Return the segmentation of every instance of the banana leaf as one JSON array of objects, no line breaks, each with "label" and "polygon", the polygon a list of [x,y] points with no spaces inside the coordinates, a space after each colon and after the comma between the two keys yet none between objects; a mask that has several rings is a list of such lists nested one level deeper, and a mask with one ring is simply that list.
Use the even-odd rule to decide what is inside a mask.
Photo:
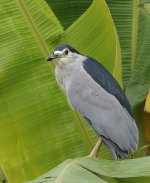
[{"label": "banana leaf", "polygon": [[132,72],[132,70],[136,61],[136,50],[137,40],[138,20],[138,4],[139,0],[132,0],[134,1],[128,0],[121,0],[123,1],[117,0],[106,0],[107,3],[110,9],[111,14],[115,23],[116,28],[118,33],[121,47],[122,55],[122,76],[123,80],[124,88],[125,89],[130,79]]},{"label": "banana leaf", "polygon": [[50,171],[32,181],[26,182],[27,183],[44,183],[49,182],[54,183],[71,183],[69,182],[76,183],[78,182],[91,183],[132,183],[136,182],[141,183],[149,183],[150,181],[150,157],[146,157],[144,158],[140,158],[121,161],[103,160],[88,158],[80,158],[72,160],[72,159],[67,160]]},{"label": "banana leaf", "polygon": [[58,1],[57,2],[54,0],[46,0],[50,7],[53,11],[59,20],[61,24],[64,28],[64,29],[68,28],[71,24],[81,16],[91,4],[92,2],[92,0],[73,0],[69,1],[64,0]]},{"label": "banana leaf", "polygon": [[[28,0],[18,1],[1,0],[0,5],[1,9],[0,14],[0,33],[1,47],[0,52],[1,56],[0,69],[0,127],[1,131],[0,136],[0,144],[1,148],[0,155],[0,166],[5,174],[9,182],[14,183],[21,183],[26,180],[30,180],[38,176],[47,171],[61,162],[65,159],[85,156],[89,153],[97,139],[95,134],[85,123],[76,112],[71,110],[64,95],[59,89],[54,76],[54,65],[46,63],[46,58],[59,43],[66,42],[73,45],[80,51],[101,61],[118,80],[121,85],[121,64],[119,43],[117,34],[108,8],[104,0],[95,0],[82,16],[76,21],[65,31],[58,19],[45,1]],[[101,157],[108,157],[108,151],[104,148]],[[88,42],[92,43],[86,46]]]},{"label": "banana leaf", "polygon": [[[149,124],[150,120],[150,115],[148,115],[144,113],[144,109],[145,101],[147,95],[150,87],[150,51],[149,53],[150,47],[150,23],[149,25],[150,19],[150,3],[146,3],[142,4],[142,2],[139,7],[139,17],[138,34],[137,41],[138,39],[136,59],[137,58],[132,74],[131,78],[126,89],[126,93],[129,99],[132,106],[133,106],[133,110],[135,114],[137,122],[138,122],[140,131],[141,137],[143,137],[140,142],[141,146],[144,143],[149,144],[150,142],[150,137],[145,136],[145,130],[147,131],[146,134],[150,133],[150,128],[148,128],[144,129],[144,123]],[[147,138],[147,142],[143,142],[145,138],[146,140]],[[145,116],[145,114],[146,115],[146,119]]]}]

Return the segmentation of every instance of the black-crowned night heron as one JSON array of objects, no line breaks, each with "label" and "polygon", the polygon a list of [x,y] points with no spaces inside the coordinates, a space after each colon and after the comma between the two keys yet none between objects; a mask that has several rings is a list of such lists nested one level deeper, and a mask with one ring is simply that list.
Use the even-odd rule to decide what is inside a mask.
[{"label": "black-crowned night heron", "polygon": [[138,130],[134,119],[133,118],[131,108],[129,103],[123,91],[115,79],[102,65],[92,58],[81,54],[76,50],[72,47],[68,45],[59,45],[54,51],[52,56],[48,57],[47,61],[57,60],[55,61],[57,62],[55,71],[56,79],[59,85],[66,95],[69,103],[74,109],[80,113],[93,128],[100,137],[100,139],[90,155],[96,157],[101,143],[104,143],[111,153],[116,160],[121,159],[127,159],[128,153],[133,152],[136,150],[138,142]]}]

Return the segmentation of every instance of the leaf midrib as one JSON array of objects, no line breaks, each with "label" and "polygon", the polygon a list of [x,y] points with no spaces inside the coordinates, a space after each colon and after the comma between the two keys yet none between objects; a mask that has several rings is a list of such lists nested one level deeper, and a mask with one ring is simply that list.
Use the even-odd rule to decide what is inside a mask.
[{"label": "leaf midrib", "polygon": [[[24,16],[25,16],[28,23],[31,29],[33,34],[37,40],[40,44],[39,44],[43,51],[44,56],[47,57],[48,53],[49,55],[49,50],[47,45],[45,41],[43,40],[41,35],[40,32],[39,32],[37,27],[32,18],[32,17],[27,9],[25,4],[24,1],[20,0],[17,0],[17,2],[21,10],[22,13],[23,11]],[[54,65],[53,66],[54,68]]]},{"label": "leaf midrib", "polygon": [[133,12],[132,27],[132,55],[131,66],[133,70],[136,60],[136,56],[137,42],[137,37],[138,23],[138,8],[139,0],[134,0],[133,3]]}]

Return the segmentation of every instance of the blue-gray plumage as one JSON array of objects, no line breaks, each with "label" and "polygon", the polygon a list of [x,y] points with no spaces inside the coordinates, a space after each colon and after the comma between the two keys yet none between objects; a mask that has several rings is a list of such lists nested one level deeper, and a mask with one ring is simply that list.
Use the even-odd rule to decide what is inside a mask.
[{"label": "blue-gray plumage", "polygon": [[65,93],[67,97],[68,101],[73,108],[80,113],[93,128],[96,132],[101,138],[103,142],[108,148],[113,155],[114,159],[127,158],[128,153],[136,151],[139,136],[137,127],[132,115],[131,107],[124,93],[118,83],[112,75],[99,63],[95,60],[87,56],[82,55],[76,50],[72,47],[68,45],[61,45],[55,49],[53,55],[46,60],[50,61],[55,59],[57,62],[55,71],[56,79],[59,85]]},{"label": "blue-gray plumage", "polygon": [[123,107],[125,107],[129,114],[132,116],[132,113],[131,108],[127,99],[125,95],[120,86],[112,75],[99,63],[93,59],[89,57],[86,57],[88,58],[84,61],[83,62],[83,66],[84,68],[93,79],[108,92],[116,97],[117,99]]}]

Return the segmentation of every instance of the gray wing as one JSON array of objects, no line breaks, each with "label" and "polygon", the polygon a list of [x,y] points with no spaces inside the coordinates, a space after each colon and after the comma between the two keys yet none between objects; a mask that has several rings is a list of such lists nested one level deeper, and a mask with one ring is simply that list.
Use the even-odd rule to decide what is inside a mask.
[{"label": "gray wing", "polygon": [[63,80],[65,87],[65,92],[67,96],[69,103],[83,116],[88,119],[88,120],[95,130],[103,139],[103,140],[110,150],[110,152],[112,144],[114,149],[117,148],[125,152],[133,152],[137,147],[138,135],[138,131],[134,120],[128,112],[120,103],[116,98],[116,97],[104,90],[84,69],[81,63],[76,63],[68,68],[64,72],[65,76]]},{"label": "gray wing", "polygon": [[130,105],[123,91],[118,83],[114,77],[108,72],[103,65],[99,63],[95,60],[93,58],[87,57],[83,62],[83,67],[88,74],[101,86],[109,93],[113,95],[128,112],[132,117],[132,113]]}]

